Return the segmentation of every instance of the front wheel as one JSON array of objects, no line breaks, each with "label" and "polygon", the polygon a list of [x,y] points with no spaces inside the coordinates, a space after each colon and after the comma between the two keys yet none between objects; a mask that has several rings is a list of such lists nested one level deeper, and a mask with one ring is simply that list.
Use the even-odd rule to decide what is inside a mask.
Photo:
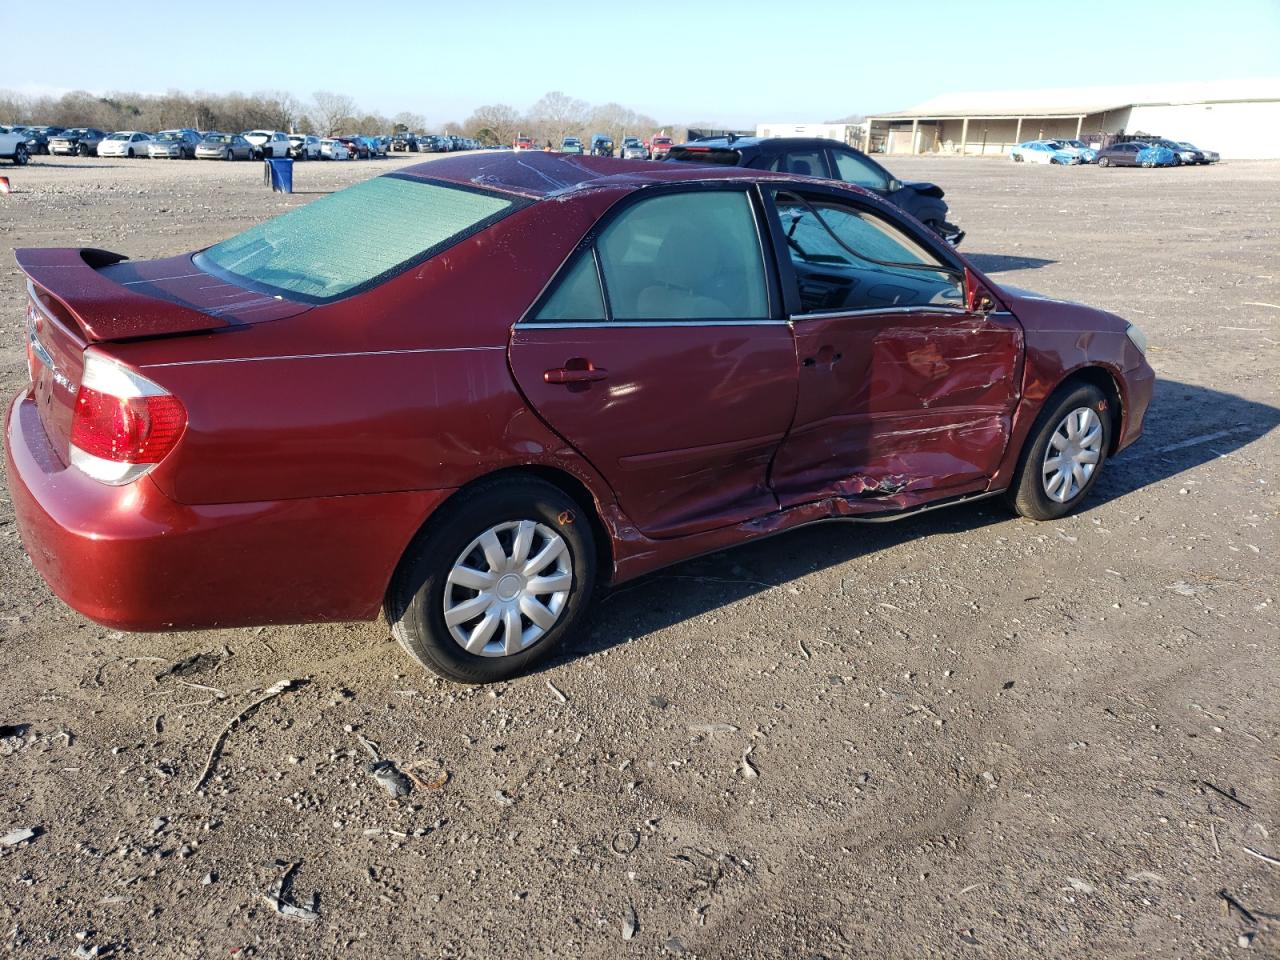
[{"label": "front wheel", "polygon": [[1098,159],[1097,164],[1101,167],[1106,167],[1110,166],[1111,162],[1109,158],[1103,157]]},{"label": "front wheel", "polygon": [[1018,471],[1006,496],[1011,507],[1022,516],[1036,520],[1053,520],[1065,515],[1079,505],[1095,483],[1110,449],[1112,425],[1107,399],[1097,386],[1087,383],[1067,384],[1049,399],[1033,427],[1019,463]]},{"label": "front wheel", "polygon": [[18,144],[13,155],[12,161],[15,166],[23,166],[27,164],[30,158],[28,148],[23,144]]},{"label": "front wheel", "polygon": [[596,577],[596,545],[591,523],[578,503],[555,486],[534,478],[509,478],[482,483],[459,495],[428,523],[406,553],[388,591],[385,610],[395,636],[408,653],[433,672],[464,683],[493,683],[523,673],[536,661],[551,653],[580,623],[591,599]]}]

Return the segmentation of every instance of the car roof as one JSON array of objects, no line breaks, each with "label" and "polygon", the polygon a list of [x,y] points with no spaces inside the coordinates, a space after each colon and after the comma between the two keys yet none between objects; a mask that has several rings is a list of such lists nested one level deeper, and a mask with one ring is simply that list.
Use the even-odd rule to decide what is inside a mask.
[{"label": "car roof", "polygon": [[[416,164],[397,171],[395,175],[426,180],[443,180],[471,187],[480,187],[537,199],[560,195],[579,190],[617,188],[635,189],[669,183],[733,180],[764,181],[789,181],[813,179],[733,166],[707,165],[686,162],[664,163],[545,152],[511,152],[451,157]],[[851,184],[840,183],[840,187],[865,193]]]},{"label": "car roof", "polygon": [[829,148],[833,146],[849,146],[841,141],[830,138],[804,137],[777,137],[769,138],[754,136],[744,136],[735,138],[721,137],[698,139],[678,146],[700,147],[718,149],[752,150],[767,154],[788,150]]}]

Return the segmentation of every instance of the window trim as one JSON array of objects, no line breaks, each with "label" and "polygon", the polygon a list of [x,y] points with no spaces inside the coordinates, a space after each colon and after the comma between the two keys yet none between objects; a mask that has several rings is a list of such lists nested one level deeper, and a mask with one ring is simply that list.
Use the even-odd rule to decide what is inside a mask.
[{"label": "window trim", "polygon": [[[766,208],[755,180],[724,179],[655,185],[637,189],[621,198],[603,213],[559,265],[546,285],[515,323],[514,327],[554,329],[625,327],[753,326],[787,323],[781,280],[773,250],[772,232],[766,218]],[[658,196],[712,191],[731,191],[745,194],[752,215],[765,283],[768,317],[750,318],[708,318],[632,320],[615,320],[607,283],[597,244],[600,235],[633,205]],[[585,249],[590,250],[595,262],[605,309],[605,320],[557,321],[539,322],[535,317],[569,274],[578,254]]]},{"label": "window trim", "polygon": [[767,206],[773,239],[774,256],[781,274],[788,321],[793,323],[813,319],[824,319],[839,316],[865,316],[889,313],[928,313],[965,314],[971,313],[966,306],[951,306],[935,304],[900,307],[878,307],[807,312],[801,310],[799,285],[774,198],[777,192],[799,193],[810,199],[822,197],[886,221],[960,275],[965,275],[965,265],[957,259],[953,251],[931,232],[919,232],[892,211],[891,205],[873,196],[862,196],[852,193],[852,189],[864,189],[851,184],[848,190],[815,184],[774,181],[759,184]]}]

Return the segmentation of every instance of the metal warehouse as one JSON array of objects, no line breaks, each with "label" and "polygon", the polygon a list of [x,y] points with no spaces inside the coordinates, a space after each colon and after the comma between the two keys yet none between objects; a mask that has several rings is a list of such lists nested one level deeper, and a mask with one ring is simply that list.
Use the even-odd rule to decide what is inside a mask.
[{"label": "metal warehouse", "polygon": [[1026,139],[1069,138],[1095,143],[1115,140],[1118,135],[1151,135],[1186,141],[1217,151],[1224,159],[1280,158],[1280,78],[1197,83],[1137,85],[945,94],[906,110],[868,117],[862,143],[864,150],[897,154],[944,153],[968,155],[1000,155]]}]

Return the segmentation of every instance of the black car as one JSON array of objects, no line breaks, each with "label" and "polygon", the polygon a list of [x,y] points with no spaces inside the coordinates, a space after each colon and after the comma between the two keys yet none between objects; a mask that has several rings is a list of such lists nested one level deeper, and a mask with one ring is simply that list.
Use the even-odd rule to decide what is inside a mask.
[{"label": "black car", "polygon": [[597,133],[592,136],[590,148],[590,155],[602,157],[613,157],[615,149],[613,139],[606,135]]},{"label": "black car", "polygon": [[965,234],[961,229],[947,221],[948,207],[943,199],[944,191],[933,183],[901,181],[860,151],[834,140],[817,138],[775,138],[740,137],[736,138],[709,138],[671,147],[667,161],[696,162],[738,166],[844,181],[870,190],[917,218],[953,245],[959,245]]},{"label": "black car", "polygon": [[26,145],[31,155],[42,154],[48,155],[50,151],[49,143],[50,139],[62,133],[64,129],[59,126],[37,125],[27,127],[25,132],[27,136]]},{"label": "black car", "polygon": [[394,152],[420,152],[420,143],[418,138],[415,134],[407,133],[400,133],[393,136],[391,139],[390,149]]}]

